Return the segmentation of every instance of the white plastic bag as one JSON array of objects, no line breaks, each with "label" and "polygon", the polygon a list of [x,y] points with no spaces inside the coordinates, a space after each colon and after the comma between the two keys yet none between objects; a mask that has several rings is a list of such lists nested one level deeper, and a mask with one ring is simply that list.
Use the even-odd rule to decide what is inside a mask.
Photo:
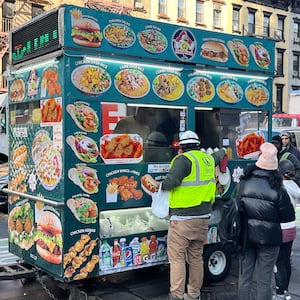
[{"label": "white plastic bag", "polygon": [[153,214],[159,218],[165,218],[169,216],[169,191],[163,191],[161,188],[162,184],[161,183],[158,190],[159,191],[152,194],[152,202],[151,207]]}]

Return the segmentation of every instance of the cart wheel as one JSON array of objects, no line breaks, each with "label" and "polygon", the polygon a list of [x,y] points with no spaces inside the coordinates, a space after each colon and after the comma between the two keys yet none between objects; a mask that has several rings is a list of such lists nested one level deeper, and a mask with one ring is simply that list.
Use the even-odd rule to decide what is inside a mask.
[{"label": "cart wheel", "polygon": [[70,294],[68,300],[88,300],[88,296],[87,293],[75,287],[74,287],[70,289]]},{"label": "cart wheel", "polygon": [[22,284],[25,285],[29,283],[35,282],[36,281],[36,277],[34,276],[35,277],[22,278],[21,281]]},{"label": "cart wheel", "polygon": [[231,266],[231,252],[229,246],[222,246],[221,243],[217,243],[213,244],[209,244],[204,247],[203,255],[204,265],[204,280],[207,282],[217,282],[223,280],[228,274],[230,270]]}]

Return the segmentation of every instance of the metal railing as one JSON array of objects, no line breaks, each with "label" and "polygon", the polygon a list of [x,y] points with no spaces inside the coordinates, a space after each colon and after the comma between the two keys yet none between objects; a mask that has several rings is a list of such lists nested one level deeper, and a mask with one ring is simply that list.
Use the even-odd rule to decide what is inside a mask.
[{"label": "metal railing", "polygon": [[255,36],[262,37],[278,41],[282,41],[285,39],[284,34],[284,32],[280,29],[270,27],[266,26],[262,26],[253,24],[249,24],[247,25],[243,25],[243,36]]},{"label": "metal railing", "polygon": [[12,18],[7,18],[3,17],[2,20],[2,24],[1,24],[2,26],[0,31],[3,32],[7,33],[11,31],[13,28],[13,23],[14,23]]},{"label": "metal railing", "polygon": [[0,91],[3,92],[7,92],[8,90],[8,82],[6,76],[3,76],[1,73],[0,76]]}]

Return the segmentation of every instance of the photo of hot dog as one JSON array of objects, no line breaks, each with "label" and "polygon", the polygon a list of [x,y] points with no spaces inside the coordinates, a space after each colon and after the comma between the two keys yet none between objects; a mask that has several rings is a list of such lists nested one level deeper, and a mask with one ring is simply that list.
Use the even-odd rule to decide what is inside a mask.
[{"label": "photo of hot dog", "polygon": [[77,19],[74,23],[71,34],[73,39],[73,42],[79,45],[89,47],[99,47],[101,44],[103,38],[103,34],[101,33],[99,24],[95,21],[90,18],[89,18],[82,17]]},{"label": "photo of hot dog", "polygon": [[208,41],[209,42],[204,42],[201,47],[201,51],[200,54],[203,58],[208,59],[210,60],[224,63],[225,62],[228,60],[228,51],[227,47],[223,44],[218,42]]},{"label": "photo of hot dog", "polygon": [[159,182],[154,179],[150,174],[145,174],[145,175],[141,177],[141,186],[144,191],[151,196],[153,193],[158,191],[159,186]]}]

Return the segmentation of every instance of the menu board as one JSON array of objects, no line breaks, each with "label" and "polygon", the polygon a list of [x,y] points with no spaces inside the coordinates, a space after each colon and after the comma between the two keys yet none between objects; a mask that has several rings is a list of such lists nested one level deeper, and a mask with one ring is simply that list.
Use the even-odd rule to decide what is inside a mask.
[{"label": "menu board", "polygon": [[240,36],[215,32],[204,30],[189,27],[185,27],[122,15],[118,15],[111,13],[71,6],[66,6],[64,17],[65,30],[64,31],[64,44],[66,51],[73,49],[84,50],[101,54],[106,53],[111,53],[154,60],[173,62],[183,62],[213,66],[220,66],[235,69],[273,73],[275,69],[275,42],[270,40],[264,40],[251,37]]}]

